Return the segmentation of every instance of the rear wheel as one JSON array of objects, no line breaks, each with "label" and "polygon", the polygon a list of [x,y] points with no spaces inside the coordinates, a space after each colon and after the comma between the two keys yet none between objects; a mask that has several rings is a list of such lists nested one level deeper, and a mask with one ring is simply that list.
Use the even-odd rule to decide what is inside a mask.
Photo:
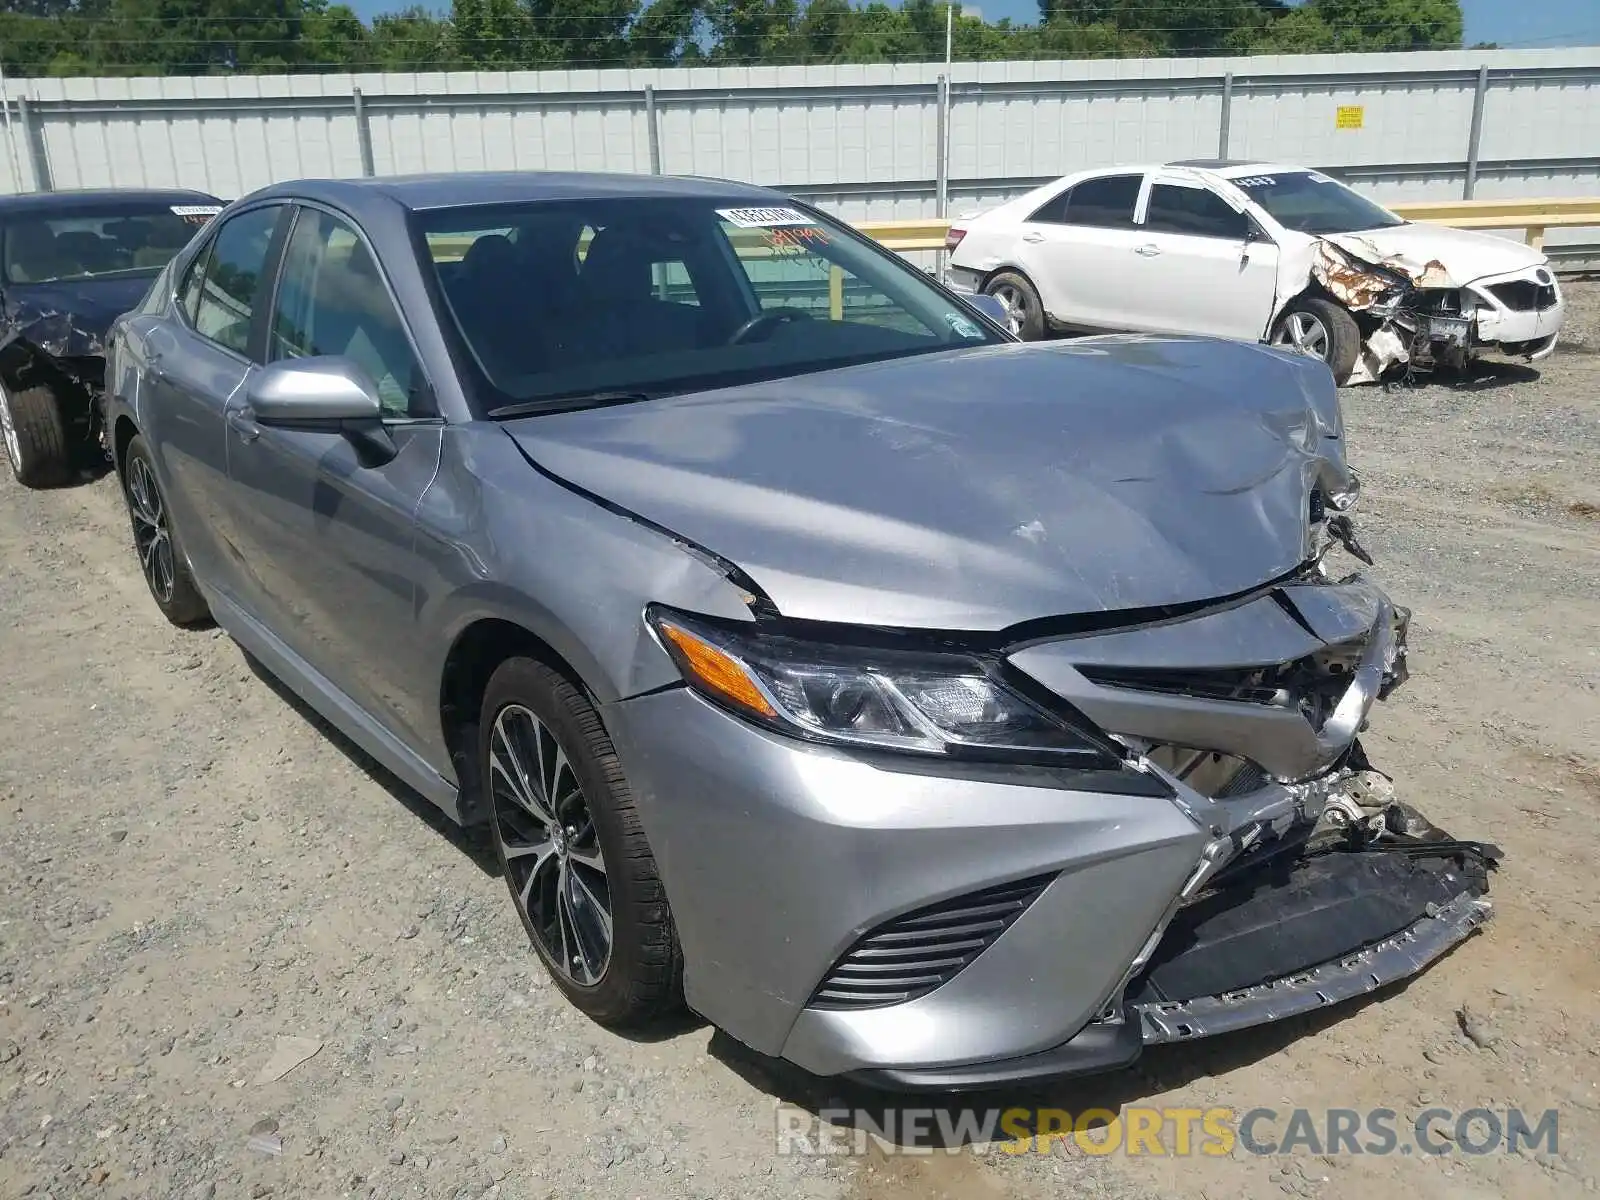
[{"label": "rear wheel", "polygon": [[513,658],[500,665],[488,684],[481,713],[479,763],[490,804],[496,847],[512,899],[535,950],[561,991],[584,1013],[605,1026],[630,1026],[653,1022],[682,1005],[682,957],[668,903],[625,776],[599,715],[582,692],[563,676],[531,658]]},{"label": "rear wheel", "polygon": [[0,433],[3,437],[6,455],[14,475],[20,483],[33,488],[56,486],[68,482],[71,474],[72,458],[69,447],[67,425],[52,388],[39,386],[13,392],[10,388],[0,384]]},{"label": "rear wheel", "polygon": [[1330,367],[1337,385],[1344,386],[1354,369],[1361,341],[1359,328],[1349,312],[1334,302],[1317,297],[1302,297],[1291,302],[1274,328],[1270,344],[1318,358]]},{"label": "rear wheel", "polygon": [[124,460],[123,487],[132,527],[134,545],[145,580],[153,598],[167,619],[175,625],[186,626],[200,623],[209,617],[208,607],[189,571],[186,558],[171,526],[167,507],[159,488],[148,448],[141,437],[135,437],[129,445]]},{"label": "rear wheel", "polygon": [[1021,337],[1029,341],[1042,339],[1045,334],[1045,319],[1042,303],[1036,289],[1026,277],[1017,272],[1001,271],[991,278],[985,287],[985,293],[997,299],[1005,306]]}]

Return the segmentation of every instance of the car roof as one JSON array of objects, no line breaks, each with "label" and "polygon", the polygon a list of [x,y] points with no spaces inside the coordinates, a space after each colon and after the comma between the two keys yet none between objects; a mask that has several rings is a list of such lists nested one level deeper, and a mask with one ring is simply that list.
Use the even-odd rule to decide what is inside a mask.
[{"label": "car roof", "polygon": [[1249,160],[1219,159],[1188,159],[1167,163],[1167,167],[1184,168],[1208,171],[1221,177],[1230,179],[1265,173],[1287,173],[1308,172],[1314,169],[1307,166]]},{"label": "car roof", "polygon": [[37,215],[62,215],[95,211],[120,202],[134,201],[170,205],[223,205],[224,201],[207,193],[185,189],[107,188],[25,193],[0,197],[0,215],[32,214]]},{"label": "car roof", "polygon": [[253,194],[252,198],[304,198],[358,210],[376,200],[386,201],[416,212],[486,204],[622,197],[737,199],[764,205],[790,201],[784,194],[745,183],[696,177],[587,172],[526,171],[522,172],[465,172],[328,180],[301,180],[276,184]]}]

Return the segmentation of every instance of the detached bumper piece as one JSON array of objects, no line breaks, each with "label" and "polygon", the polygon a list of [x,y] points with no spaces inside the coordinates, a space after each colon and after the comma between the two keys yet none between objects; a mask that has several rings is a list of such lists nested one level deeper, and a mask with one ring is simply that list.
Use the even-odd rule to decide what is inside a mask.
[{"label": "detached bumper piece", "polygon": [[1494,849],[1453,842],[1407,842],[1357,850],[1331,851],[1300,859],[1287,869],[1271,864],[1237,877],[1178,912],[1142,975],[1128,989],[1129,1014],[1140,1022],[1144,1044],[1184,1040],[1250,1027],[1342,1002],[1417,973],[1489,919],[1488,872]]},{"label": "detached bumper piece", "polygon": [[1290,861],[1281,856],[1227,877],[1177,912],[1145,968],[1129,983],[1119,1019],[1093,1022],[1063,1045],[1025,1057],[937,1068],[868,1070],[851,1074],[856,1083],[902,1091],[963,1092],[1067,1076],[1110,1072],[1133,1064],[1146,1045],[1191,1040],[1277,1021],[1350,1000],[1415,974],[1469,936],[1489,918],[1488,873],[1500,856],[1496,847],[1441,839],[1398,837],[1360,847],[1309,852]]}]

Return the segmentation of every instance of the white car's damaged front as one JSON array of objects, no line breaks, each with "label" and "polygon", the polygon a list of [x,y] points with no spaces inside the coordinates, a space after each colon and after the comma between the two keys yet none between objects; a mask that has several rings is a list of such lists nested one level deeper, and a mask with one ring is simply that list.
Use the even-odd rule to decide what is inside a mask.
[{"label": "white car's damaged front", "polygon": [[1235,190],[1280,246],[1278,301],[1271,329],[1284,329],[1282,314],[1309,288],[1326,294],[1352,314],[1362,335],[1359,353],[1345,383],[1371,382],[1399,367],[1424,371],[1441,365],[1460,369],[1479,351],[1491,350],[1536,361],[1554,352],[1564,316],[1564,299],[1547,257],[1530,246],[1494,235],[1407,221],[1319,171],[1254,166],[1215,173],[1219,183]]}]

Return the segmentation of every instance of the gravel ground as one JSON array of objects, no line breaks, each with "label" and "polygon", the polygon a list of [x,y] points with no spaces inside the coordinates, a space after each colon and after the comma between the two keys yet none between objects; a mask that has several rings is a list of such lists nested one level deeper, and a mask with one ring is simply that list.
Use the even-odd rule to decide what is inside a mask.
[{"label": "gravel ground", "polygon": [[[870,1103],[753,1058],[692,1021],[651,1041],[626,1041],[594,1027],[562,1002],[529,953],[484,843],[454,831],[255,673],[225,636],[169,629],[143,591],[113,481],[43,495],[0,484],[0,653],[7,679],[0,703],[0,1197],[513,1197],[902,1198],[1295,1196],[1472,1200],[1593,1194],[1600,1169],[1600,833],[1600,586],[1600,285],[1573,285],[1573,345],[1535,370],[1507,365],[1415,388],[1347,392],[1355,458],[1368,483],[1359,527],[1396,599],[1415,608],[1411,681],[1380,711],[1369,747],[1416,805],[1459,835],[1504,846],[1491,926],[1408,986],[1315,1019],[1147,1055],[1134,1070],[1033,1093],[1025,1100],[1073,1109],[1139,1103],[1208,1106],[1560,1109],[1558,1155],[1155,1158],[970,1153],[823,1161],[775,1153],[774,1103]],[[257,1080],[278,1051],[293,1057],[317,1052],[278,1080]]]}]

